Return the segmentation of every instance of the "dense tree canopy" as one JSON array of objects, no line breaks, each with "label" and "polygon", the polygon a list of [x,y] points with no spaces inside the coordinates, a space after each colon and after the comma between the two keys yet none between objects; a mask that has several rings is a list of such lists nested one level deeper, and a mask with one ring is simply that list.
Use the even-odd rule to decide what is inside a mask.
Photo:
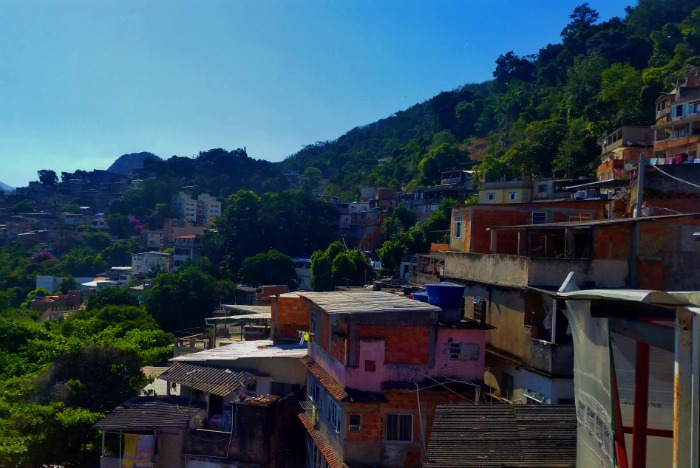
[{"label": "dense tree canopy", "polygon": [[299,283],[292,258],[276,250],[272,249],[267,252],[257,254],[244,260],[238,274],[240,281],[247,285],[258,286],[266,284],[277,285],[285,284],[289,286],[291,290],[295,290]]}]

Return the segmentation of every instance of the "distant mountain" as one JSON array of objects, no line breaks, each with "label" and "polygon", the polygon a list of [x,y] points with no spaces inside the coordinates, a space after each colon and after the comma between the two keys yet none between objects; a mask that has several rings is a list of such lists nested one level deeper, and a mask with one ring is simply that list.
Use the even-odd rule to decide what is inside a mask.
[{"label": "distant mountain", "polygon": [[143,168],[144,162],[148,159],[154,159],[161,162],[163,159],[149,152],[141,152],[139,153],[135,153],[125,154],[119,157],[107,170],[109,172],[125,175],[129,174],[130,170]]},{"label": "distant mountain", "polygon": [[10,192],[14,192],[15,190],[16,189],[2,182],[0,182],[0,190],[1,190],[7,193]]}]

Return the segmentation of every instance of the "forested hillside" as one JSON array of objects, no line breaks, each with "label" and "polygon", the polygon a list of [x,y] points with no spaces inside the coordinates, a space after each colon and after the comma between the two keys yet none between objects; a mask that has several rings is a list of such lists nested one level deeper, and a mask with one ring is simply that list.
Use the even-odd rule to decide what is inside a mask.
[{"label": "forested hillside", "polygon": [[571,12],[569,24],[561,31],[561,43],[544,45],[536,55],[521,56],[515,51],[505,51],[495,61],[493,80],[482,84],[469,84],[450,92],[444,92],[422,103],[366,126],[353,129],[336,140],[309,145],[283,162],[286,168],[302,170],[310,165],[317,168],[332,182],[325,188],[328,194],[352,197],[360,185],[374,185],[408,189],[436,183],[441,171],[474,167],[488,181],[506,178],[592,175],[599,152],[598,143],[605,134],[622,125],[649,125],[653,123],[654,103],[660,92],[670,89],[681,74],[700,61],[700,2],[696,0],[640,0],[636,6],[627,8],[625,17],[599,22],[599,14],[584,3]]}]

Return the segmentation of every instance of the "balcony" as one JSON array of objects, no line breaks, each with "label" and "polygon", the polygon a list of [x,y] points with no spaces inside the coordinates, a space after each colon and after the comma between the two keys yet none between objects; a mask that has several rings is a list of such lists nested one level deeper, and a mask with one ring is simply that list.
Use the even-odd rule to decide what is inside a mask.
[{"label": "balcony", "polygon": [[574,353],[573,344],[556,344],[543,340],[532,338],[530,345],[530,359],[528,364],[533,368],[549,373],[547,374],[563,377],[573,377],[573,357]]},{"label": "balcony", "polygon": [[507,287],[522,288],[533,286],[559,287],[570,272],[574,271],[580,282],[594,282],[597,287],[617,288],[625,286],[624,280],[628,273],[627,262],[622,260],[603,260],[567,258],[537,258],[514,255],[447,252],[445,262],[445,277],[462,281],[470,281]]},{"label": "balcony", "polygon": [[662,140],[655,143],[654,148],[655,151],[666,151],[679,148],[690,145],[697,145],[700,140],[700,135],[692,135],[673,139]]}]

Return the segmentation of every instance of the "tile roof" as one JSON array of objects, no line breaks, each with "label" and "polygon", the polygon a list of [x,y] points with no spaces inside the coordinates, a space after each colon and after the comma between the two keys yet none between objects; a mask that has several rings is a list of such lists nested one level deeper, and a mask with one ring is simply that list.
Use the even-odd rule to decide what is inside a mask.
[{"label": "tile roof", "polygon": [[152,431],[157,427],[180,427],[186,425],[195,414],[203,408],[203,403],[195,401],[191,401],[185,398],[168,396],[170,397],[137,397],[129,400],[116,408],[95,424],[96,428],[104,430],[137,431]]},{"label": "tile roof", "polygon": [[254,341],[241,341],[200,352],[182,355],[171,359],[171,361],[180,362],[228,362],[246,358],[289,358],[298,359],[304,357],[307,353],[308,344],[300,345],[296,343],[290,344],[275,343],[271,340],[256,340]]},{"label": "tile roof", "polygon": [[234,372],[228,369],[207,366],[182,363],[176,363],[169,369],[160,375],[160,379],[180,384],[186,387],[210,393],[221,396],[225,396],[241,388],[246,388],[252,376],[245,372]]},{"label": "tile roof", "polygon": [[316,364],[311,357],[307,356],[301,359],[301,361],[312,375],[322,384],[335,400],[340,401],[348,397],[344,387],[340,384],[322,368]]},{"label": "tile roof", "polygon": [[552,467],[575,466],[576,458],[577,426],[575,405],[519,405],[491,404],[469,405],[454,405],[438,406],[428,446],[425,467],[501,467],[506,465]]},{"label": "tile roof", "polygon": [[436,312],[441,310],[439,307],[398,295],[383,292],[363,290],[355,290],[351,291],[315,292],[298,292],[298,294],[322,308],[328,313],[366,313],[389,312]]},{"label": "tile roof", "polygon": [[347,467],[337,455],[334,450],[327,436],[321,431],[314,428],[309,413],[311,412],[305,412],[298,415],[299,418],[308,433],[328,463],[330,468],[338,468]]}]

